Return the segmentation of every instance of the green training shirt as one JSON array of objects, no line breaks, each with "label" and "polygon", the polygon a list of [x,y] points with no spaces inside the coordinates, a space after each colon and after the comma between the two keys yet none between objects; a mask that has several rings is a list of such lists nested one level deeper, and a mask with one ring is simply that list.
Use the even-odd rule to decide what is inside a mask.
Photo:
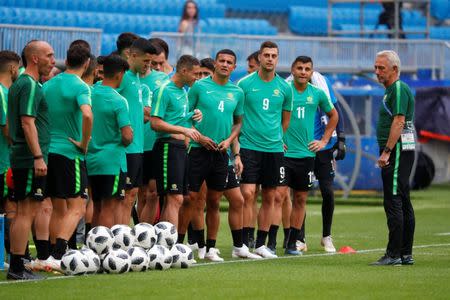
[{"label": "green training shirt", "polygon": [[[189,105],[187,93],[184,89],[175,85],[173,81],[170,80],[163,83],[159,89],[155,90],[152,103],[152,110],[151,115],[160,118],[168,124],[190,128],[192,125],[191,118],[191,114],[189,114]],[[170,134],[165,132],[156,132],[156,139],[170,137]]]},{"label": "green training shirt", "polygon": [[292,111],[292,90],[289,84],[277,74],[270,82],[265,82],[259,78],[258,72],[254,72],[245,77],[238,82],[238,86],[242,88],[245,96],[244,107],[244,114],[243,123],[239,140],[242,148],[265,152],[283,152],[283,143],[282,139],[283,135],[282,122],[282,111]]},{"label": "green training shirt", "polygon": [[400,80],[396,80],[393,84],[386,88],[384,97],[380,106],[379,119],[377,126],[377,140],[380,148],[384,148],[388,140],[393,117],[397,115],[405,115],[405,122],[413,121],[414,113],[414,98],[408,85]]},{"label": "green training shirt", "polygon": [[71,138],[80,142],[82,138],[82,116],[81,105],[91,105],[91,89],[80,77],[74,74],[64,72],[52,78],[43,85],[43,92],[49,106],[50,128],[51,141],[50,146],[50,153],[62,155],[72,160],[77,159],[84,160],[84,154],[68,139]]},{"label": "green training shirt", "polygon": [[129,109],[129,115],[134,136],[133,141],[130,145],[126,147],[126,153],[143,153],[144,141],[144,106],[151,107],[151,96],[146,88],[142,88],[140,79],[138,74],[134,73],[130,70],[128,70],[123,77],[121,84],[117,91],[127,100]]},{"label": "green training shirt", "polygon": [[[152,98],[153,92],[162,85],[165,81],[169,80],[168,75],[163,72],[153,70],[150,74],[146,76],[141,78],[141,83],[145,89],[147,87]],[[152,151],[156,138],[156,132],[150,128],[152,123],[148,122],[144,124],[144,151]]]},{"label": "green training shirt", "polygon": [[[9,144],[6,138],[2,132],[0,132],[0,174],[2,174],[8,169],[10,164],[9,159]],[[1,107],[0,112],[0,126],[6,126],[6,120],[8,104],[8,89],[0,83],[0,103]]]},{"label": "green training shirt", "polygon": [[10,88],[8,95],[8,123],[10,136],[13,142],[10,153],[10,162],[12,168],[34,168],[34,159],[26,141],[21,122],[21,116],[30,116],[35,118],[35,125],[37,130],[39,143],[45,163],[48,163],[48,154],[50,142],[50,129],[48,111],[48,105],[44,96],[40,83],[27,74],[22,74],[13,84]]},{"label": "green training shirt", "polygon": [[326,113],[330,112],[334,107],[331,101],[322,89],[319,88],[308,83],[307,88],[301,93],[295,88],[293,80],[291,86],[294,94],[293,109],[289,126],[284,136],[284,141],[287,147],[285,157],[297,158],[314,157],[316,154],[308,149],[308,144],[314,140],[314,132],[315,118],[318,107],[319,108]]},{"label": "green training shirt", "polygon": [[127,172],[126,154],[125,147],[122,142],[121,128],[131,125],[129,114],[127,100],[111,87],[102,85],[96,85],[93,90],[92,95],[92,109],[96,126],[93,127],[92,135],[92,139],[89,145],[88,152],[86,157],[87,169],[89,175],[119,175],[120,171]]},{"label": "green training shirt", "polygon": [[[233,116],[243,116],[244,95],[242,90],[237,86],[230,82],[222,86],[214,82],[210,76],[206,78],[198,81],[191,87],[188,94],[190,110],[201,109],[203,116],[203,120],[195,125],[196,129],[203,135],[208,137],[218,144],[229,137],[231,133],[233,124]],[[202,147],[199,143],[191,140],[191,146],[196,147]]]}]

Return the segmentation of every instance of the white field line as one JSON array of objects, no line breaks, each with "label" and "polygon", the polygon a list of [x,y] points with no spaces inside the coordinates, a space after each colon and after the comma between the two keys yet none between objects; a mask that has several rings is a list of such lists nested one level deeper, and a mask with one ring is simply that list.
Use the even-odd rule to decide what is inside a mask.
[{"label": "white field line", "polygon": [[[276,260],[287,259],[303,259],[315,257],[331,256],[340,255],[344,255],[339,253],[318,253],[316,254],[307,254],[299,256],[284,256],[273,259],[266,259],[256,260],[252,259],[244,260],[246,259],[238,260],[232,260],[221,262],[201,263],[193,265],[192,267],[199,267],[217,265],[227,264],[248,263],[262,261]],[[445,243],[441,244],[418,245],[413,247],[415,249],[419,249],[441,247],[450,247],[450,243]],[[0,285],[4,285],[25,283],[29,283],[38,282],[44,280],[28,280],[26,281],[4,281],[0,282]],[[362,254],[385,251],[385,248],[373,248],[375,249],[358,250],[356,254]],[[48,277],[43,281],[51,280],[68,279],[76,277],[74,276],[54,276],[52,277]],[[87,276],[93,276],[92,274]]]},{"label": "white field line", "polygon": [[434,235],[439,236],[450,236],[450,232],[447,232],[443,233],[437,233]]}]

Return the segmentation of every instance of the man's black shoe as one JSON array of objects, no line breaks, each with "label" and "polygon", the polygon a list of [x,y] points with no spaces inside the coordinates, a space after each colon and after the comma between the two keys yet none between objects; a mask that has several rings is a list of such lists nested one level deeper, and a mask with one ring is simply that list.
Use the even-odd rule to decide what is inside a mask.
[{"label": "man's black shoe", "polygon": [[46,278],[42,276],[34,273],[26,269],[22,271],[18,272],[14,272],[9,269],[7,275],[7,279],[12,280],[41,280]]},{"label": "man's black shoe", "polygon": [[402,265],[412,265],[414,264],[414,260],[412,256],[413,255],[404,255],[403,257],[402,255],[401,262],[402,260]]},{"label": "man's black shoe", "polygon": [[373,266],[401,266],[402,264],[402,260],[399,258],[394,258],[387,255],[385,255],[382,257],[377,261],[373,263],[370,264]]}]

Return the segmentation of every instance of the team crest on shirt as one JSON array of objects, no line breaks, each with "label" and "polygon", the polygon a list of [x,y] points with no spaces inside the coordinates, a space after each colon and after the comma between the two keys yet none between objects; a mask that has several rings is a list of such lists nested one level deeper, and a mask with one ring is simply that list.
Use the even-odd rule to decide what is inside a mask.
[{"label": "team crest on shirt", "polygon": [[274,96],[278,97],[280,94],[280,90],[279,89],[275,89],[273,92],[273,96]]},{"label": "team crest on shirt", "polygon": [[234,98],[234,97],[233,93],[229,93],[228,92],[227,97],[229,100],[233,100]]},{"label": "team crest on shirt", "polygon": [[125,189],[122,189],[120,195],[120,197],[124,197],[125,195]]},{"label": "team crest on shirt", "polygon": [[36,191],[35,196],[43,196],[42,189],[40,188],[39,187]]},{"label": "team crest on shirt", "polygon": [[306,100],[307,105],[308,104],[312,104],[313,102],[313,97],[309,96],[308,96]]},{"label": "team crest on shirt", "polygon": [[131,184],[131,178],[130,177],[126,177],[126,184]]},{"label": "team crest on shirt", "polygon": [[178,190],[177,185],[178,184],[172,184],[171,189],[174,190]]},{"label": "team crest on shirt", "polygon": [[160,80],[156,80],[155,83],[158,87],[159,86],[161,85],[161,81]]}]

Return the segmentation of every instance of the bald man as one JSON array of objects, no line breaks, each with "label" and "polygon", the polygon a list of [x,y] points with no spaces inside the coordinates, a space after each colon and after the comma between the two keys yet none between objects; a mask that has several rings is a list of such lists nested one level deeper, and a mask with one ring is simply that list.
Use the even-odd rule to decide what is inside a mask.
[{"label": "bald man", "polygon": [[48,107],[39,83],[40,76],[48,76],[55,64],[54,52],[52,47],[47,42],[34,40],[28,43],[24,49],[27,66],[23,74],[11,86],[8,97],[8,119],[9,131],[12,141],[10,161],[15,183],[15,200],[17,204],[17,215],[10,229],[11,245],[11,254],[10,267],[7,274],[7,279],[14,280],[33,280],[43,278],[25,269],[23,260],[30,230],[41,201],[45,200],[48,150],[50,142]]}]

